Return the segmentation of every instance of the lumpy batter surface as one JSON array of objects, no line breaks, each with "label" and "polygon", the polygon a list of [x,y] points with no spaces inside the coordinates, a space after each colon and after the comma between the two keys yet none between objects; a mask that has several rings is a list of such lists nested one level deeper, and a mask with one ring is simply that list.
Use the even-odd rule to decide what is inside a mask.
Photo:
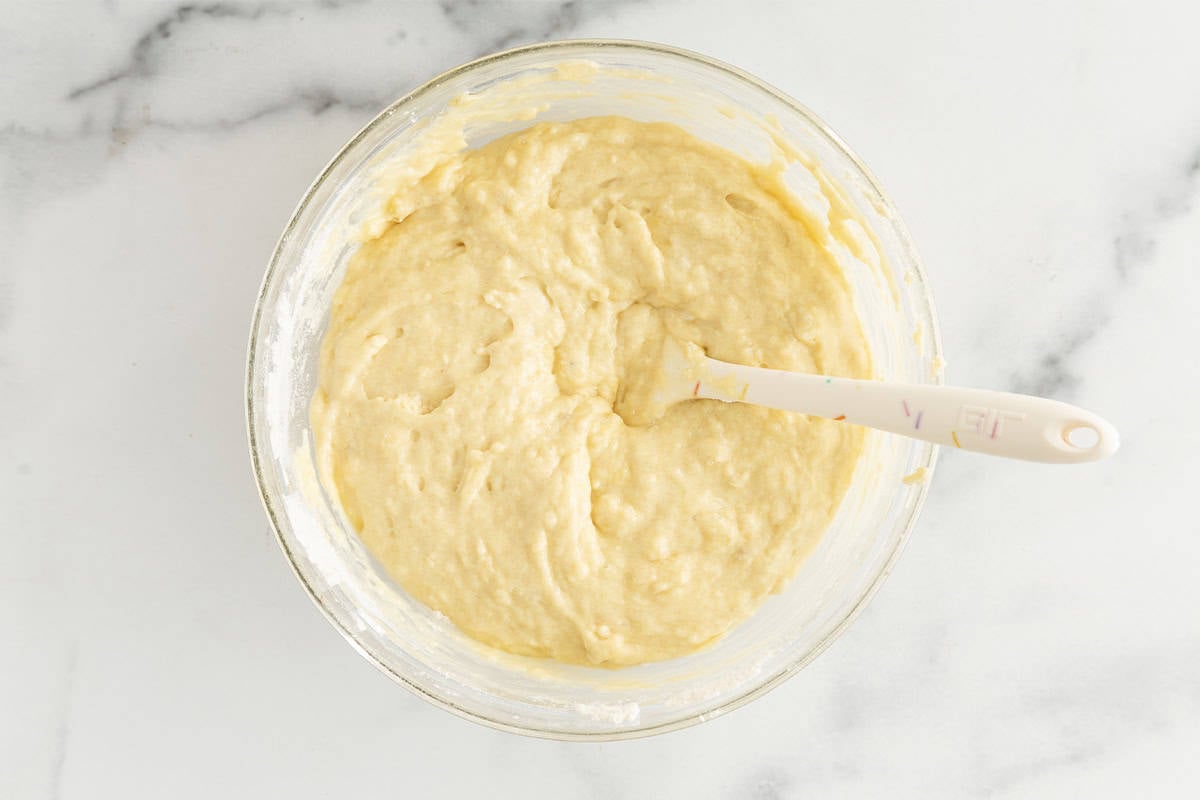
[{"label": "lumpy batter surface", "polygon": [[510,652],[577,663],[620,666],[684,655],[722,635],[789,579],[832,519],[849,484],[863,442],[860,428],[746,405],[704,400],[681,402],[653,421],[642,420],[621,392],[640,370],[653,369],[656,346],[668,335],[702,346],[712,357],[739,363],[854,377],[869,375],[869,354],[842,271],[801,220],[776,174],[670,126],[609,117],[537,125],[472,151],[450,154],[424,177],[400,189],[387,207],[390,224],[358,250],[335,297],[311,411],[321,471],[368,548],[403,588],[478,640]]}]

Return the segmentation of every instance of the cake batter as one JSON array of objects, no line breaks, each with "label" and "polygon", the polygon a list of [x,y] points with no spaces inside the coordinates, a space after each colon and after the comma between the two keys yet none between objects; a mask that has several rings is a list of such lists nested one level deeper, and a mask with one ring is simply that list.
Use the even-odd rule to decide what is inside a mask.
[{"label": "cake batter", "polygon": [[536,125],[475,150],[449,153],[424,176],[399,188],[377,235],[357,250],[334,302],[311,412],[320,468],[369,550],[405,590],[480,641],[509,652],[581,664],[622,666],[684,655],[719,637],[786,583],[829,525],[847,488],[862,447],[863,430],[841,423],[745,405],[697,399],[647,417],[624,391],[642,370],[654,369],[656,349],[666,335],[699,345],[715,358],[738,363],[859,378],[870,376],[870,355],[842,270],[801,219],[777,174],[667,124],[606,117]]}]

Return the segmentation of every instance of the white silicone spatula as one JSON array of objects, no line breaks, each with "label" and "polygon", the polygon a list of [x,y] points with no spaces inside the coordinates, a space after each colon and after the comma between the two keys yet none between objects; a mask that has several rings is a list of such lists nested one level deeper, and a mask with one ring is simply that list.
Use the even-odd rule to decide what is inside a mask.
[{"label": "white silicone spatula", "polygon": [[665,405],[696,398],[748,403],[853,423],[942,445],[993,455],[1049,463],[1078,463],[1099,460],[1115,452],[1120,442],[1116,428],[1098,415],[1066,403],[1033,396],[979,389],[848,379],[736,365],[695,354],[690,360],[675,343],[664,346],[662,373],[652,395],[655,404]]}]

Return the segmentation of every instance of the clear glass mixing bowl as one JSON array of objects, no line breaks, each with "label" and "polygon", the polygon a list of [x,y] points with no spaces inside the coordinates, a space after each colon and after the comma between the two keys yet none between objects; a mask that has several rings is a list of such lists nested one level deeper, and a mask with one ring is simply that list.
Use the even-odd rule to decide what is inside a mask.
[{"label": "clear glass mixing bowl", "polygon": [[[254,315],[248,359],[248,425],[254,470],[267,512],[295,573],[326,616],[365,657],[398,682],[451,712],[501,729],[561,739],[613,739],[648,735],[697,723],[738,707],[781,683],[820,653],[858,613],[888,572],[917,518],[929,481],[901,481],[919,468],[932,469],[937,449],[929,444],[873,432],[851,488],[827,534],[787,587],[714,645],[684,658],[616,670],[571,666],[511,656],[478,645],[394,584],[365,551],[354,531],[315,476],[308,412],[331,296],[339,284],[362,222],[376,210],[390,170],[430,129],[465,109],[510,108],[514,114],[483,115],[465,128],[470,147],[541,120],[561,120],[606,114],[673,122],[704,138],[758,160],[768,157],[773,140],[800,155],[807,166],[789,169],[788,183],[807,205],[826,215],[845,246],[839,248],[873,352],[877,378],[938,383],[940,355],[934,310],[917,255],[890,201],[862,163],[828,127],[797,102],[746,73],[703,56],[655,44],[620,41],[569,41],[513,49],[451,70],[397,101],[375,118],[334,157],[301,200],[271,259]],[[581,60],[600,70],[560,67]],[[468,92],[478,102],[455,101]]]}]

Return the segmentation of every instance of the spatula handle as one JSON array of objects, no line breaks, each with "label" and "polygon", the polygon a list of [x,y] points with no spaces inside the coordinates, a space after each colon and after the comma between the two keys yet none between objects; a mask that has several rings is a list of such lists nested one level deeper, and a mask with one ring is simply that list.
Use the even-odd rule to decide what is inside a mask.
[{"label": "spatula handle", "polygon": [[1112,454],[1119,446],[1119,436],[1114,426],[1096,414],[1063,402],[1026,395],[960,387],[890,383],[829,377],[733,365],[708,359],[712,379],[701,382],[695,393],[698,397],[745,402],[857,424],[951,447],[1012,458],[1051,463],[1078,463],[1099,460]]}]

